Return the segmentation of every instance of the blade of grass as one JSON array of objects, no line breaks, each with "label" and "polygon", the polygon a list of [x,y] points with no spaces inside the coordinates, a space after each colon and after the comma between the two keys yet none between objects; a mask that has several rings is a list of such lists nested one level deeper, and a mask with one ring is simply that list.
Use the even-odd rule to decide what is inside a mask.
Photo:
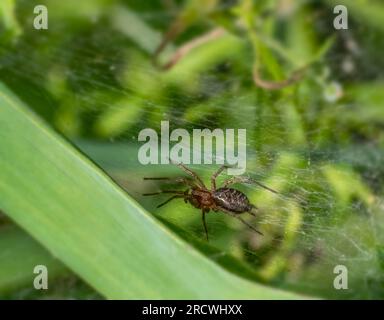
[{"label": "blade of grass", "polygon": [[0,86],[0,208],[70,268],[106,298],[158,299],[180,298],[184,299],[241,298],[299,298],[300,296],[253,283],[238,277],[226,271],[202,255],[163,226],[118,187],[109,177],[66,141],[52,131],[29,111],[26,106],[3,85]]}]

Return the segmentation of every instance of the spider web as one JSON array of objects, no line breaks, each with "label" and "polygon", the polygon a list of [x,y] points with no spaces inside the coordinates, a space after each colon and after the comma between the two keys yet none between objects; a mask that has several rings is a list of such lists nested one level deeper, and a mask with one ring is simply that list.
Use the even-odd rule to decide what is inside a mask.
[{"label": "spider web", "polygon": [[[339,95],[341,90],[348,92],[348,83],[359,79],[356,73],[334,74],[335,67],[345,55],[335,50],[322,66],[316,66],[312,72],[321,75],[320,84],[312,81],[284,94],[255,89],[252,84],[247,53],[241,58],[235,50],[221,57],[218,63],[208,61],[202,70],[197,71],[187,64],[170,71],[170,80],[152,65],[147,51],[157,46],[142,40],[148,37],[159,41],[161,34],[147,29],[165,28],[178,11],[163,13],[146,9],[138,16],[127,10],[129,17],[136,20],[137,33],[130,31],[116,19],[115,25],[105,21],[103,11],[81,18],[82,24],[67,31],[69,17],[54,17],[47,33],[41,34],[26,31],[17,44],[0,46],[1,77],[53,126],[75,142],[82,141],[79,145],[149,211],[200,239],[204,239],[200,212],[177,199],[158,211],[154,208],[166,198],[142,198],[141,193],[159,190],[165,186],[158,183],[143,183],[142,178],[157,173],[174,177],[184,174],[176,169],[163,166],[141,166],[137,160],[137,153],[123,153],[130,147],[138,151],[137,135],[141,129],[149,127],[158,131],[161,119],[170,121],[171,129],[184,128],[190,131],[195,128],[247,128],[247,175],[280,192],[277,196],[255,185],[235,185],[261,210],[257,218],[247,217],[247,221],[262,231],[264,236],[257,235],[236,220],[218,213],[208,213],[207,222],[212,246],[219,248],[220,253],[209,255],[213,261],[224,255],[231,255],[249,267],[256,278],[271,284],[305,293],[328,297],[371,298],[384,297],[383,275],[383,194],[382,151],[375,147],[375,142],[357,136],[354,140],[344,138],[354,134],[348,123],[360,118],[354,100],[343,100]],[[333,286],[336,265],[346,265],[349,273],[348,290],[336,290]],[[216,169],[216,165],[190,165],[206,182]],[[350,53],[348,62],[370,77],[374,68],[356,61],[357,57]],[[364,115],[357,125],[369,126],[371,122]],[[361,46],[353,34],[348,34],[347,40]],[[24,1],[20,1],[21,12],[31,6]],[[89,147],[94,141],[99,141],[97,149]],[[375,119],[382,124],[384,119]]]}]

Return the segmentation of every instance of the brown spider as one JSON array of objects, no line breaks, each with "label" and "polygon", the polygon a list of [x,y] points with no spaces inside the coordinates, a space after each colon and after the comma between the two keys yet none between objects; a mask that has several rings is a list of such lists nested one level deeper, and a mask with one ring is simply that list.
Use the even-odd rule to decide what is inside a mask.
[{"label": "brown spider", "polygon": [[[227,186],[237,183],[254,183],[276,194],[277,192],[256,181],[246,177],[239,177],[237,176],[227,179],[220,188],[216,189],[216,178],[229,166],[223,165],[211,176],[211,189],[209,190],[198,175],[181,163],[176,165],[193,178],[193,179],[181,177],[174,181],[187,185],[189,187],[186,191],[170,190],[164,190],[159,192],[142,194],[146,196],[156,195],[164,193],[175,194],[170,198],[156,207],[161,207],[173,200],[177,198],[183,198],[186,203],[190,203],[196,208],[201,209],[202,213],[202,220],[207,240],[208,240],[208,232],[205,218],[205,214],[212,210],[216,212],[220,211],[238,219],[244,224],[256,232],[262,235],[263,234],[239,216],[241,213],[248,213],[254,216],[258,209],[252,205],[246,195],[240,191]],[[144,180],[172,180],[169,178],[144,178]]]}]

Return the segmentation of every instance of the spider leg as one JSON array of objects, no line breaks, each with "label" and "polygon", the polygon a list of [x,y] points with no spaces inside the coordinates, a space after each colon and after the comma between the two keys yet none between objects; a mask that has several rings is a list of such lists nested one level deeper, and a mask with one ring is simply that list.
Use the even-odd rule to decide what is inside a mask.
[{"label": "spider leg", "polygon": [[199,186],[205,190],[207,190],[206,186],[205,185],[199,176],[194,172],[185,166],[185,165],[181,163],[177,163],[173,162],[170,158],[170,161],[171,163],[176,165],[185,172],[189,175],[193,177],[196,181]]},{"label": "spider leg", "polygon": [[226,165],[222,165],[211,177],[211,190],[212,192],[216,190],[216,178],[227,168],[231,166]]},{"label": "spider leg", "polygon": [[185,195],[186,193],[186,191],[174,190],[164,190],[157,192],[149,193],[141,194],[144,196],[148,196],[157,195],[165,193],[168,193],[180,195]]},{"label": "spider leg", "polygon": [[177,198],[185,198],[185,196],[183,195],[175,195],[173,196],[164,202],[158,205],[157,208],[159,208],[165,205],[171,201]]},{"label": "spider leg", "polygon": [[251,203],[250,209],[251,210],[247,211],[250,215],[256,217],[256,213],[260,212],[259,211],[259,208],[258,208],[252,204]]},{"label": "spider leg", "polygon": [[243,176],[235,176],[229,179],[224,182],[222,187],[226,187],[233,184],[240,183],[244,183],[255,184],[275,194],[279,194],[280,193],[276,191],[259,182],[256,180],[249,177]]},{"label": "spider leg", "polygon": [[250,182],[248,177],[240,176],[234,176],[230,178],[226,180],[225,180],[222,186],[222,188],[225,188],[233,184],[240,183],[245,183]]},{"label": "spider leg", "polygon": [[145,177],[144,180],[157,180],[164,181],[164,180],[172,182],[179,183],[192,187],[196,187],[196,183],[192,180],[187,178],[181,177],[176,178],[162,177]]},{"label": "spider leg", "polygon": [[279,194],[280,193],[276,191],[271,188],[270,188],[263,184],[253,179],[249,180],[252,182],[250,183],[253,183],[275,194]]},{"label": "spider leg", "polygon": [[261,235],[265,235],[263,233],[256,229],[250,224],[244,220],[242,218],[237,216],[236,218],[242,222],[244,224],[257,233]]},{"label": "spider leg", "polygon": [[202,220],[206,236],[206,240],[209,241],[208,232],[206,222],[205,215],[206,213],[203,209],[202,211]]},{"label": "spider leg", "polygon": [[256,229],[250,224],[239,216],[239,214],[236,214],[232,212],[221,207],[218,207],[218,209],[224,213],[236,218],[237,219],[254,231],[259,234],[261,235],[265,235],[263,233]]}]

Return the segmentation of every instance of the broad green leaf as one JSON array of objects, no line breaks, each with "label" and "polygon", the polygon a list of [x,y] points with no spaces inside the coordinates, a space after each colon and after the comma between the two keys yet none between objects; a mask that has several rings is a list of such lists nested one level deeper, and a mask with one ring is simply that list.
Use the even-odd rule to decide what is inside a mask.
[{"label": "broad green leaf", "polygon": [[225,270],[204,256],[161,224],[120,188],[101,170],[69,143],[51,130],[27,109],[25,105],[5,87],[0,85],[0,208],[66,265],[105,297],[118,299],[129,298],[164,299],[177,298],[181,299],[270,298],[299,298],[300,296],[247,281]]}]

